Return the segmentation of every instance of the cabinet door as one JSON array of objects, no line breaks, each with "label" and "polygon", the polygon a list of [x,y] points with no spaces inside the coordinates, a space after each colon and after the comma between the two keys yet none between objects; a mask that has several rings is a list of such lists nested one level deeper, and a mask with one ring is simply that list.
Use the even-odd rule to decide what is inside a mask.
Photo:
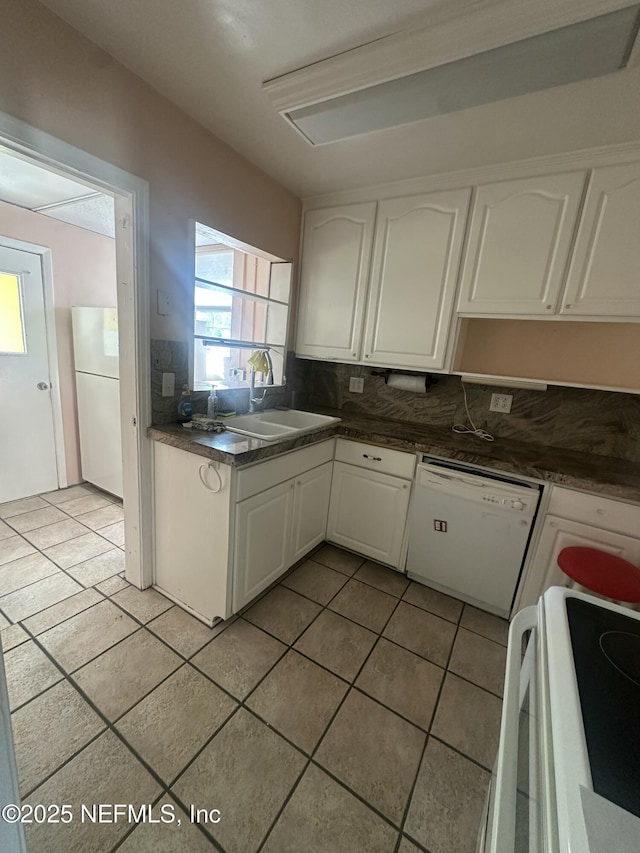
[{"label": "cabinet door", "polygon": [[305,215],[300,283],[300,297],[296,343],[296,355],[343,361],[358,361],[360,354],[365,297],[369,275],[370,259],[376,203],[362,204],[308,211]]},{"label": "cabinet door", "polygon": [[545,519],[539,541],[523,582],[523,590],[518,601],[518,609],[536,603],[541,594],[551,586],[569,586],[571,581],[557,565],[557,556],[564,547],[573,546],[592,547],[621,557],[635,564],[640,564],[640,540],[627,536],[554,516],[548,515]]},{"label": "cabinet door", "polygon": [[383,201],[379,205],[369,299],[367,310],[364,357],[372,363],[415,369],[438,369],[443,367],[471,190],[465,189]]},{"label": "cabinet door", "polygon": [[294,507],[292,533],[292,548],[291,563],[295,562],[301,558],[314,547],[325,539],[326,534],[332,474],[333,462],[329,462],[303,474],[296,479],[294,497]]},{"label": "cabinet door", "polygon": [[235,548],[233,609],[235,613],[281,575],[291,564],[290,529],[295,481],[289,480],[237,504],[235,516]]},{"label": "cabinet door", "polygon": [[562,306],[561,313],[573,315],[640,317],[640,162],[597,169],[592,172]]},{"label": "cabinet door", "polygon": [[329,541],[370,557],[377,561],[399,568],[410,494],[410,483],[399,478],[371,471],[335,461],[332,482],[327,535]]},{"label": "cabinet door", "polygon": [[478,187],[472,213],[468,242],[462,273],[458,312],[469,315],[484,314],[552,315],[555,311],[562,286],[585,180],[585,172],[577,172],[494,183]]}]

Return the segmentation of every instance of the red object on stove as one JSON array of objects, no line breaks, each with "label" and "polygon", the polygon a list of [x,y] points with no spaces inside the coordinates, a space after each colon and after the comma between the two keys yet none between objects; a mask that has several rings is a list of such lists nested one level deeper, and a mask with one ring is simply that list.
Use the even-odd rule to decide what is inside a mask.
[{"label": "red object on stove", "polygon": [[617,556],[590,547],[570,546],[561,550],[556,560],[561,570],[574,581],[589,590],[617,601],[632,603],[640,603],[640,568]]}]

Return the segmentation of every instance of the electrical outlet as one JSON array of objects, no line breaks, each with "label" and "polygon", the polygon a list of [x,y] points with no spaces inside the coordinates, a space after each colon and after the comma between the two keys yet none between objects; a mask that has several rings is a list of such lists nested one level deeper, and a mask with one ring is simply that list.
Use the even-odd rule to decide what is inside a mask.
[{"label": "electrical outlet", "polygon": [[505,413],[510,413],[513,396],[508,394],[499,394],[493,393],[491,397],[490,411]]},{"label": "electrical outlet", "polygon": [[175,392],[175,373],[162,373],[162,397],[170,397],[174,396]]},{"label": "electrical outlet", "polygon": [[363,393],[364,387],[364,378],[362,377],[351,376],[349,383],[349,392],[359,394]]}]

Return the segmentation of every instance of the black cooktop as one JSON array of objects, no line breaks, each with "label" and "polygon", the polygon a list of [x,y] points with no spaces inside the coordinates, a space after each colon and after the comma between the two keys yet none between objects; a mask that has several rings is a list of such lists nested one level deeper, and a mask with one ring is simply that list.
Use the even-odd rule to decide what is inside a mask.
[{"label": "black cooktop", "polygon": [[572,597],[567,597],[566,604],[579,693],[594,791],[640,818],[640,621]]}]

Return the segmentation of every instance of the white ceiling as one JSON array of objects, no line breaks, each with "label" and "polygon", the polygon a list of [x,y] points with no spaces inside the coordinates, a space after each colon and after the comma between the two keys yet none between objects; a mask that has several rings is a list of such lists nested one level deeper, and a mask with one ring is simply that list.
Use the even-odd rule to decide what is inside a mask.
[{"label": "white ceiling", "polygon": [[452,11],[492,4],[489,0],[292,0],[101,0],[41,0],[44,4],[205,126],[297,194],[304,197],[337,190],[640,138],[640,68],[477,107],[313,148],[274,110],[262,87],[263,81],[402,30],[428,25],[432,13],[444,5]]},{"label": "white ceiling", "polygon": [[98,193],[90,187],[58,174],[31,161],[19,157],[0,147],[0,200],[110,237],[115,237],[115,221],[114,198]]}]

